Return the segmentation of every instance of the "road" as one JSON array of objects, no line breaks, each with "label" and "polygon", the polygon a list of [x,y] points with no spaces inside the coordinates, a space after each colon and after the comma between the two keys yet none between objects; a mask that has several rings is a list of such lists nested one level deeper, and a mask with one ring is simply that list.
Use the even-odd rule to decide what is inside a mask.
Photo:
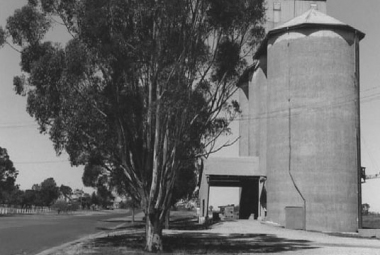
[{"label": "road", "polygon": [[35,254],[52,247],[76,240],[83,237],[116,227],[121,222],[108,222],[107,219],[115,218],[128,215],[126,210],[119,210],[117,211],[111,211],[83,214],[83,213],[67,215],[68,214],[60,215],[53,214],[43,215],[29,215],[0,217],[0,255],[24,255]]}]

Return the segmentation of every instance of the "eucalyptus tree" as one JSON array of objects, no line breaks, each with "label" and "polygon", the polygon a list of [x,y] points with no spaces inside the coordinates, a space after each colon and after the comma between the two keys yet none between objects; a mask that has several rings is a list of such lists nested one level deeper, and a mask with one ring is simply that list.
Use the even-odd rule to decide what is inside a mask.
[{"label": "eucalyptus tree", "polygon": [[12,202],[12,197],[16,191],[17,194],[18,189],[18,185],[15,184],[17,176],[18,176],[18,172],[14,166],[13,162],[10,159],[7,149],[0,147],[0,203],[5,203],[7,204]]},{"label": "eucalyptus tree", "polygon": [[68,186],[62,184],[59,188],[59,192],[61,196],[62,195],[65,200],[70,201],[71,199],[71,197],[73,193],[72,188]]},{"label": "eucalyptus tree", "polygon": [[[21,52],[21,75],[13,79],[16,93],[27,96],[27,111],[38,121],[41,132],[48,134],[57,152],[67,151],[73,165],[96,165],[110,172],[121,171],[126,190],[141,203],[146,216],[146,250],[151,251],[162,251],[162,227],[172,199],[173,188],[182,167],[189,162],[219,149],[215,147],[216,139],[229,131],[228,124],[239,112],[239,104],[231,99],[240,75],[245,68],[250,55],[263,35],[264,0],[29,0],[28,4],[9,17],[5,28],[0,29],[0,43],[10,45]],[[49,30],[57,24],[63,25],[72,38],[64,46],[44,39]]]},{"label": "eucalyptus tree", "polygon": [[55,181],[54,178],[51,177],[44,180],[44,181],[39,184],[35,184],[33,185],[31,190],[33,193],[33,204],[37,206],[46,206],[50,207],[58,198],[60,194],[60,190]]}]

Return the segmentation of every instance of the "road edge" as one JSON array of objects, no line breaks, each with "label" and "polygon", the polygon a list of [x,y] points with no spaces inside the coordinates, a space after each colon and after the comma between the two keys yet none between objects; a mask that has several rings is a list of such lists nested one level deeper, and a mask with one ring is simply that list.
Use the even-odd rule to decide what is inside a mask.
[{"label": "road edge", "polygon": [[[102,231],[100,232],[82,237],[73,241],[68,242],[48,249],[34,255],[49,255],[60,250],[65,249],[65,248],[74,244],[77,244],[82,243],[91,239],[93,239],[101,237],[104,235],[104,237],[107,233],[106,231]],[[126,224],[124,223],[122,223],[111,229],[108,231],[112,231],[116,230]]]}]

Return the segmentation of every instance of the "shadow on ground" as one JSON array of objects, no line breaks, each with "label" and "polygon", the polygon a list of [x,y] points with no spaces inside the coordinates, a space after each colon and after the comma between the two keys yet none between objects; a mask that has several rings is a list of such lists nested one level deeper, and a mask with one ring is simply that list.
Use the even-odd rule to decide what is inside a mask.
[{"label": "shadow on ground", "polygon": [[122,226],[121,226],[116,229],[112,227],[96,227],[97,230],[107,231],[114,230],[119,230],[117,231],[130,229],[132,230],[137,229],[141,229],[145,228],[145,225],[141,222],[136,222],[134,223],[127,223]]},{"label": "shadow on ground", "polygon": [[[261,234],[222,234],[202,232],[198,230],[205,229],[204,225],[199,225],[194,218],[188,218],[175,220],[171,222],[170,229],[177,230],[192,230],[188,232],[169,234],[164,234],[163,238],[164,248],[164,252],[187,254],[226,253],[278,253],[288,251],[293,251],[319,248],[309,241],[292,239],[280,238],[275,235]],[[90,247],[101,249],[107,247],[122,247],[132,251],[140,252],[144,250],[145,240],[144,225],[142,221],[141,224],[124,226],[122,229],[135,229],[127,234],[94,239]]]},{"label": "shadow on ground", "polygon": [[170,236],[164,236],[165,251],[170,252],[177,252],[186,251],[186,253],[266,253],[271,253],[288,251],[292,251],[318,248],[312,246],[307,240],[295,240],[279,238],[274,235],[258,234],[235,234],[223,235],[211,233],[194,233],[188,233]]},{"label": "shadow on ground", "polygon": [[[224,235],[212,233],[194,232],[185,233],[170,235],[164,235],[163,240],[165,252],[195,254],[201,254],[212,253],[216,254],[221,253],[271,253],[312,249],[319,248],[312,245],[309,241],[303,240],[298,240],[279,238],[274,235],[258,234],[234,234]],[[123,247],[133,251],[142,251],[144,247],[144,233],[142,232],[122,235],[120,236],[112,236],[95,239],[91,246],[99,248],[104,247]]]}]

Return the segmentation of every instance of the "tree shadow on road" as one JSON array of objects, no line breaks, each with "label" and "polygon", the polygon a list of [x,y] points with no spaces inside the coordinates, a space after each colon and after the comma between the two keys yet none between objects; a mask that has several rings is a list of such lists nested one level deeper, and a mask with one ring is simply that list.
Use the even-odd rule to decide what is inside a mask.
[{"label": "tree shadow on road", "polygon": [[[305,240],[280,238],[275,235],[263,234],[240,234],[236,233],[230,234],[209,233],[206,231],[199,231],[205,229],[204,225],[197,224],[194,219],[188,219],[171,222],[170,229],[174,230],[185,231],[177,233],[164,233],[163,240],[164,248],[164,252],[186,254],[213,254],[228,253],[232,254],[241,253],[279,253],[287,251],[292,251],[313,249],[320,248]],[[100,238],[93,240],[92,247],[102,248],[107,247],[124,247],[131,251],[142,252],[145,244],[145,236],[143,224],[139,224],[139,228],[134,228],[130,226],[123,227],[123,229],[130,229],[131,233]]]},{"label": "tree shadow on road", "polygon": [[122,230],[126,230],[131,229],[131,230],[136,229],[141,229],[145,228],[145,224],[141,222],[136,222],[134,223],[126,223],[121,226],[117,227],[116,229],[112,227],[96,227],[97,230],[107,231],[114,230],[118,230],[118,231]]},{"label": "tree shadow on road", "polygon": [[127,248],[132,251],[143,251],[145,243],[145,236],[143,231],[138,231],[140,232],[128,233],[129,234],[111,236],[99,238],[94,239],[91,244],[88,245],[91,247],[96,248],[100,248],[109,247],[116,248],[120,247]]},{"label": "tree shadow on road", "polygon": [[[229,234],[225,235],[213,233],[195,232],[188,232],[186,233],[166,234],[163,236],[164,252],[194,254],[201,254],[214,253],[212,254],[229,253],[233,254],[240,253],[278,253],[288,251],[315,249],[319,247],[313,246],[309,241],[292,239],[280,238],[274,235],[260,234]],[[144,231],[132,233],[117,236],[112,236],[95,239],[91,246],[100,248],[103,247],[123,247],[129,250],[141,252],[144,248]]]}]

